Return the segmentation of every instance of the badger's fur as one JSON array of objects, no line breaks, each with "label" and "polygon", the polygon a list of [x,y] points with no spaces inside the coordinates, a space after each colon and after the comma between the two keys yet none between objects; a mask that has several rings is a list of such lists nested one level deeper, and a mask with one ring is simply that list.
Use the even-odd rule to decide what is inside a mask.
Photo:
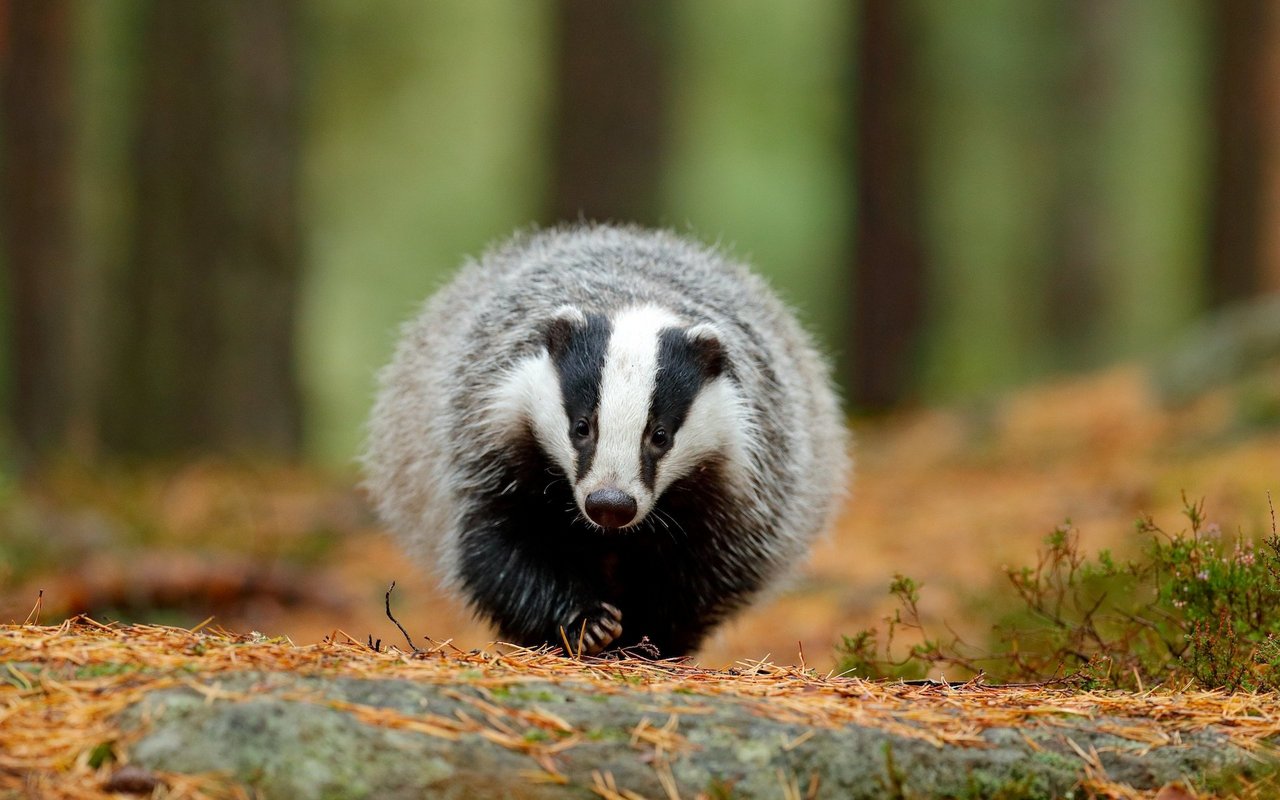
[{"label": "badger's fur", "polygon": [[847,471],[846,435],[826,366],[789,311],[757,276],[718,252],[664,232],[606,226],[580,226],[520,235],[464,267],[406,326],[392,361],[383,371],[365,457],[368,487],[386,523],[435,563],[441,576],[510,642],[528,645],[568,643],[589,653],[648,640],[666,657],[695,650],[709,630],[801,560],[810,542],[832,521]]}]

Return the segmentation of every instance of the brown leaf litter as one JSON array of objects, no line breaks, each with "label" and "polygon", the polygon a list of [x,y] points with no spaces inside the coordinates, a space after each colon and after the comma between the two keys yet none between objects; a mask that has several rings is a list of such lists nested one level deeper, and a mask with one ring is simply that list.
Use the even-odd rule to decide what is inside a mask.
[{"label": "brown leaf litter", "polygon": [[[1010,686],[880,683],[765,662],[741,662],[732,670],[714,670],[679,661],[568,659],[553,652],[501,647],[464,652],[443,641],[416,655],[388,647],[380,653],[338,631],[319,644],[298,646],[285,639],[151,625],[105,625],[80,616],[58,626],[0,625],[0,791],[43,797],[98,798],[124,783],[147,787],[145,775],[118,772],[128,764],[132,734],[122,732],[113,721],[117,714],[159,688],[186,686],[202,691],[211,703],[236,697],[218,688],[217,675],[254,670],[373,679],[398,678],[441,685],[457,684],[465,670],[467,686],[486,692],[536,681],[590,683],[598,693],[653,692],[653,713],[632,730],[632,744],[658,763],[691,751],[679,730],[679,716],[700,713],[697,703],[675,707],[665,700],[675,691],[691,702],[695,696],[731,696],[748,704],[758,715],[819,729],[849,725],[867,726],[947,747],[984,747],[983,730],[1047,724],[1069,728],[1073,720],[1107,718],[1103,731],[1153,748],[1177,743],[1184,734],[1213,726],[1241,748],[1257,751],[1280,732],[1280,698],[1272,695],[1166,690],[1131,693],[1078,691],[1064,686],[1032,685]],[[458,693],[473,710],[453,717],[405,713],[329,699],[314,700],[347,711],[369,725],[392,727],[451,740],[475,733],[498,745],[529,754],[538,780],[562,782],[552,757],[583,740],[573,726],[547,709],[519,709]],[[153,797],[246,796],[244,790],[210,776],[159,775]],[[1095,753],[1080,751],[1089,792],[1108,797],[1150,797],[1108,782]],[[624,796],[602,775],[595,788],[602,796]],[[520,734],[532,728],[557,734],[543,738]]]}]

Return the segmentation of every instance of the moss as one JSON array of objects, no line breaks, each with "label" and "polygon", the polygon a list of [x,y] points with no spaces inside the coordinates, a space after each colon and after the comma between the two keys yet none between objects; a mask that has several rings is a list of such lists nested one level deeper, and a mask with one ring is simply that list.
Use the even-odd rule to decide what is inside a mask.
[{"label": "moss", "polygon": [[994,782],[970,772],[965,793],[961,796],[961,800],[1049,800],[1054,796],[1038,778],[1032,774],[1017,776]]},{"label": "moss", "polygon": [[1276,755],[1264,756],[1258,762],[1235,764],[1225,768],[1204,773],[1196,784],[1205,796],[1229,798],[1247,798],[1272,797],[1280,795],[1280,759]]},{"label": "moss", "polygon": [[630,740],[630,734],[626,729],[611,727],[594,727],[589,729],[584,733],[584,737],[589,741],[596,742],[621,742]]},{"label": "moss", "polygon": [[1031,757],[1033,762],[1056,769],[1067,770],[1074,770],[1078,768],[1078,761],[1072,759],[1058,753],[1046,750],[1034,753]]},{"label": "moss", "polygon": [[711,800],[732,800],[734,796],[733,786],[731,782],[728,782],[719,778],[712,778],[707,785],[704,794]]},{"label": "moss", "polygon": [[112,763],[118,760],[114,748],[114,741],[104,741],[95,746],[90,752],[88,759],[88,765],[95,770],[107,763]]},{"label": "moss", "polygon": [[884,791],[884,796],[893,800],[906,800],[905,782],[906,777],[895,763],[894,753],[891,743],[885,742],[883,747],[884,767],[884,774],[881,778],[881,784]]},{"label": "moss", "polygon": [[513,700],[528,703],[538,702],[541,703],[549,703],[563,700],[563,698],[558,696],[547,690],[510,689],[508,697]]},{"label": "moss", "polygon": [[35,681],[45,672],[43,668],[35,665],[18,662],[12,662],[4,665],[4,669],[0,669],[0,680],[21,690],[26,691],[31,689]]},{"label": "moss", "polygon": [[104,677],[110,677],[138,672],[142,669],[139,665],[123,663],[98,663],[77,667],[74,672],[74,678],[82,680]]}]

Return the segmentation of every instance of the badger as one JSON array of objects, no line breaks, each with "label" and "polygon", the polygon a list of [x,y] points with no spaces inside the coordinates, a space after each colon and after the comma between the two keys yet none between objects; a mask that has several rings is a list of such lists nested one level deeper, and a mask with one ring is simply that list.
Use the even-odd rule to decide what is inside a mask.
[{"label": "badger", "polygon": [[845,428],[826,363],[795,318],[762,279],[715,249],[663,231],[585,224],[519,234],[463,267],[405,326],[391,361],[380,374],[364,458],[366,486],[383,520],[405,543],[432,562],[443,583],[493,626],[503,641],[524,646],[565,645],[581,655],[645,644],[665,657],[691,654],[710,631],[797,565],[837,512],[849,463]]}]

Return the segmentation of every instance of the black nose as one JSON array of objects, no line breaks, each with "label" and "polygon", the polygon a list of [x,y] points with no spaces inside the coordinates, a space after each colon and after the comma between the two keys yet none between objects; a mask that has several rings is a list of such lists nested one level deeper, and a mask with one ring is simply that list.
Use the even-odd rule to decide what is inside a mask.
[{"label": "black nose", "polygon": [[615,489],[604,489],[589,493],[585,503],[586,514],[596,523],[604,528],[621,528],[633,520],[637,510],[636,500],[625,492]]}]

